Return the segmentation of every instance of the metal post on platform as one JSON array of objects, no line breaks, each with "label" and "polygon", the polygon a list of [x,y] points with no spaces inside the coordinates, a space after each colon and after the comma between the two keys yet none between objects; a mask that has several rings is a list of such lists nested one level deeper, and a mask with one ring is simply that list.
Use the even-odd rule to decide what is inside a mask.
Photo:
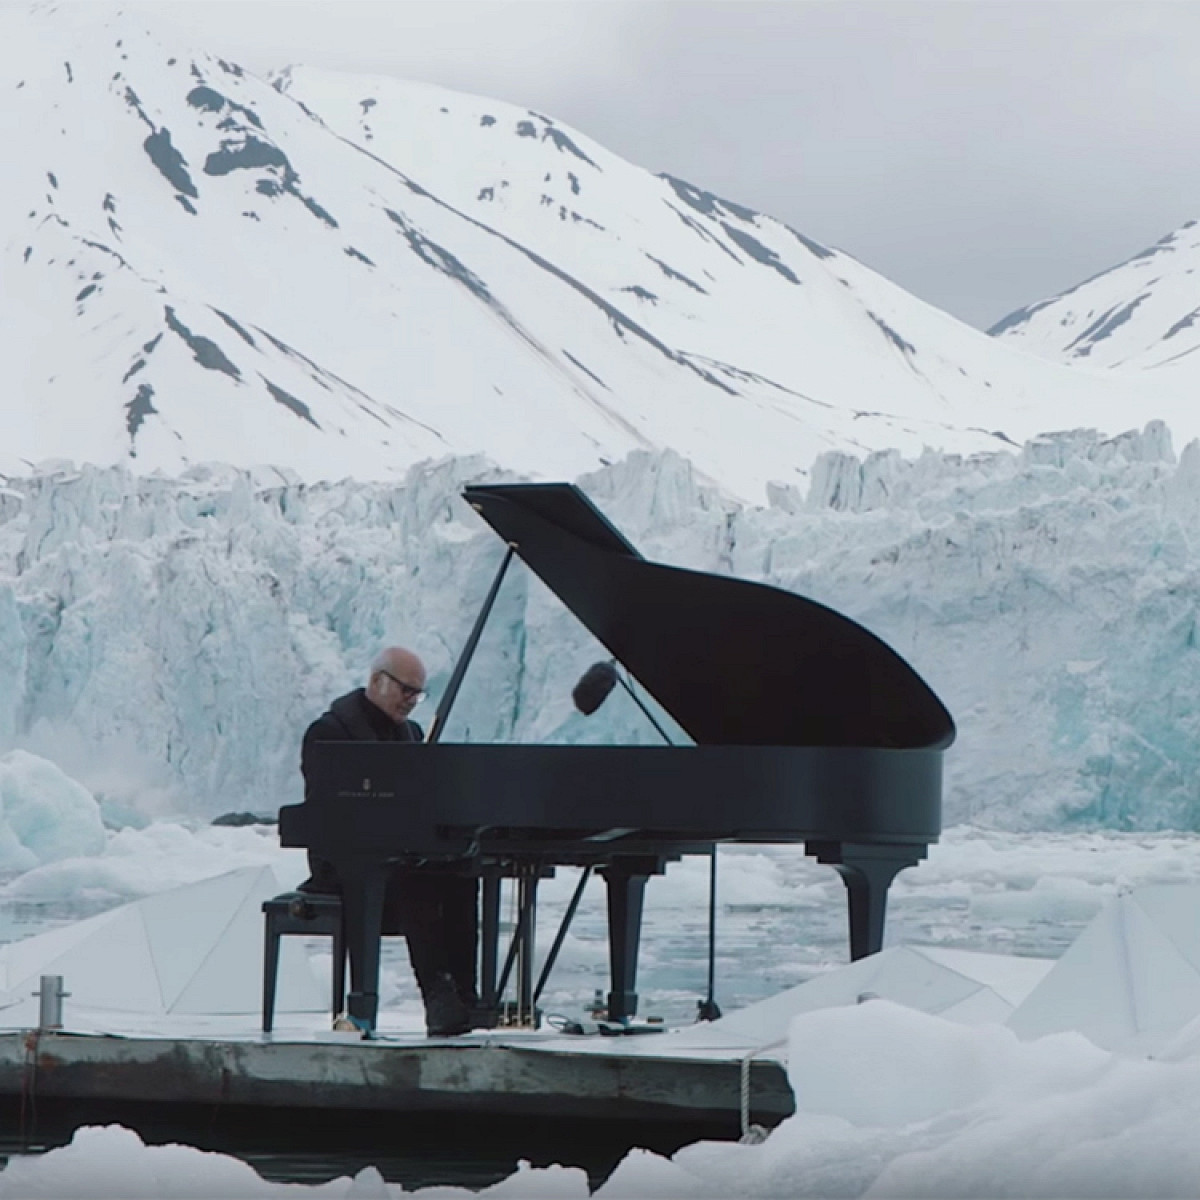
[{"label": "metal post on platform", "polygon": [[61,1029],[63,1012],[62,999],[71,994],[63,990],[63,977],[59,975],[41,975],[39,991],[31,994],[39,997],[39,1030],[54,1030]]}]

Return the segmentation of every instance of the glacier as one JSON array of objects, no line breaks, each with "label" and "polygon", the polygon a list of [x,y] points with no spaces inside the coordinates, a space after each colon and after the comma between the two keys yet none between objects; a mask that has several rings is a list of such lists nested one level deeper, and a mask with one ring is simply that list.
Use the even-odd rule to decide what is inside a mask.
[{"label": "glacier", "polygon": [[[705,483],[686,460],[670,451],[641,452],[579,479],[580,486],[648,558],[777,585],[833,606],[887,640],[930,683],[957,719],[960,739],[947,756],[946,820],[1009,830],[1196,829],[1199,804],[1195,768],[1200,719],[1195,556],[1191,545],[1200,505],[1200,443],[1175,454],[1167,427],[1153,422],[1113,439],[1085,429],[1043,436],[1018,449],[971,456],[827,453],[816,460],[808,490],[774,484],[764,506],[739,501]],[[425,658],[435,699],[445,685],[504,549],[459,496],[465,483],[515,478],[478,455],[418,463],[400,482],[307,483],[282,471],[201,465],[175,477],[57,461],[0,480],[0,754],[22,749],[51,761],[92,792],[110,825],[244,809],[267,814],[299,797],[297,740],[330,698],[360,683],[378,646],[393,641],[411,645]],[[536,579],[523,569],[510,572],[445,733],[447,741],[653,741],[655,733],[618,693],[596,717],[584,718],[571,707],[570,687],[589,663],[606,654]]]}]

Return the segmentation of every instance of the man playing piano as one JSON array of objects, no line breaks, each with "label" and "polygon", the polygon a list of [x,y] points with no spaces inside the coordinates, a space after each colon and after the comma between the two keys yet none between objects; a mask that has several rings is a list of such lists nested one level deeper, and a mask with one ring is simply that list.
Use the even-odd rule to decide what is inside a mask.
[{"label": "man playing piano", "polygon": [[[439,864],[418,865],[395,865],[391,868],[384,904],[383,932],[405,936],[412,968],[424,1002],[427,1031],[430,1036],[454,1036],[472,1029],[472,1008],[476,1003],[477,881]],[[311,786],[311,752],[315,743],[335,741],[376,741],[421,744],[424,738],[423,728],[411,719],[412,710],[425,698],[426,670],[417,654],[395,645],[382,650],[371,664],[367,684],[334,700],[327,711],[309,726],[303,738],[301,757],[307,800]],[[309,850],[310,876],[298,890],[321,893],[340,893],[341,883],[332,864]]]}]

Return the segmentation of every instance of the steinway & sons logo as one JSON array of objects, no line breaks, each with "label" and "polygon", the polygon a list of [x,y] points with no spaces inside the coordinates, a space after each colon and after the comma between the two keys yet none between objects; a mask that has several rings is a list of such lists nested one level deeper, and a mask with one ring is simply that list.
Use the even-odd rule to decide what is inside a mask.
[{"label": "steinway & sons logo", "polygon": [[394,799],[396,795],[394,788],[381,787],[376,789],[372,777],[363,777],[359,789],[347,788],[338,791],[337,795],[342,798],[361,799]]}]

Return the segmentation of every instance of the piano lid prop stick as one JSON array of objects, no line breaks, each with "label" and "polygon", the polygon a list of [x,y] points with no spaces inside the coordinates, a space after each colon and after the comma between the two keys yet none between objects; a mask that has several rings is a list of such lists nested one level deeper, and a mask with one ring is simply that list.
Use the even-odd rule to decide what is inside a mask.
[{"label": "piano lid prop stick", "polygon": [[461,654],[433,718],[425,739],[426,743],[437,742],[464,678],[472,657],[497,596],[501,584],[516,549],[516,543],[508,543],[507,550],[465,646]]}]

